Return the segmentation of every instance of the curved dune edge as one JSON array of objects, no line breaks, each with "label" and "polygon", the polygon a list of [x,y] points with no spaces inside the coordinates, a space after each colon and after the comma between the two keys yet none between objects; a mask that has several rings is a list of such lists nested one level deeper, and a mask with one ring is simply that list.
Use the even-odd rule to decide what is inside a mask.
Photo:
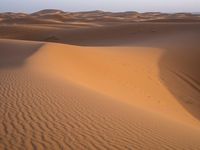
[{"label": "curved dune edge", "polygon": [[[146,51],[145,48],[138,47],[130,48],[123,48],[123,55],[121,48],[109,48],[81,47],[59,44],[18,41],[14,40],[0,40],[0,46],[4,45],[1,52],[10,48],[10,53],[4,55],[11,56],[13,51],[19,51],[19,57],[24,61],[17,66],[10,66],[4,65],[9,62],[16,63],[19,59],[4,60],[1,59],[0,80],[0,100],[0,120],[2,123],[0,126],[0,149],[32,149],[36,148],[43,149],[134,149],[198,149],[200,145],[199,141],[200,137],[200,130],[191,115],[185,110],[159,81],[158,62],[163,50],[153,48]],[[24,54],[29,49],[31,49],[29,53],[25,55]],[[168,112],[168,116],[162,115]],[[39,46],[37,50],[35,48]]]},{"label": "curved dune edge", "polygon": [[55,76],[60,79],[72,82],[92,90],[129,104],[160,113],[173,119],[189,123],[195,125],[199,125],[199,121],[190,114],[169,91],[160,78],[159,73],[159,68],[158,64],[165,50],[163,49],[144,47],[102,47],[83,47],[59,44],[47,43],[36,53],[28,60],[28,64],[36,69],[46,73],[51,76]]}]

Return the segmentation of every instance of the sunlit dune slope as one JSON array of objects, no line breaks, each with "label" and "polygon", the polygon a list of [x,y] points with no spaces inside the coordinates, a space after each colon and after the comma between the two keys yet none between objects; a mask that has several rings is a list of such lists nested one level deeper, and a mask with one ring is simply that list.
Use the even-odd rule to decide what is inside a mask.
[{"label": "sunlit dune slope", "polygon": [[111,48],[107,47],[81,47],[58,44],[32,42],[9,40],[0,40],[0,101],[1,120],[0,129],[0,148],[3,149],[160,149],[200,149],[200,129],[192,116],[178,102],[161,82],[159,75],[159,71],[158,62],[164,50],[157,48],[135,47],[115,47]]},{"label": "sunlit dune slope", "polygon": [[[163,83],[165,79],[171,78],[171,75],[166,74],[161,78],[160,73],[166,72],[178,69],[173,66],[170,69],[166,64],[170,65],[171,61],[167,62],[165,60],[165,65],[161,66],[160,65],[162,58],[165,54],[165,49],[144,47],[93,47],[82,47],[58,44],[49,44],[44,45],[30,60],[30,64],[37,70],[48,73],[49,76],[56,76],[67,81],[70,81],[108,96],[133,105],[139,106],[143,108],[152,110],[182,121],[187,122],[194,123],[196,119],[188,111],[182,104],[184,99],[179,104],[179,99],[170,92],[167,86]],[[186,83],[187,88],[195,93],[191,99],[186,99],[192,104],[186,104],[191,109],[195,109],[199,114],[199,106],[198,97],[200,96],[198,91]],[[180,89],[173,89],[176,91],[180,92]],[[183,85],[185,80],[180,81]],[[162,72],[161,72],[160,67],[162,67]],[[177,78],[173,76],[175,80]]]}]

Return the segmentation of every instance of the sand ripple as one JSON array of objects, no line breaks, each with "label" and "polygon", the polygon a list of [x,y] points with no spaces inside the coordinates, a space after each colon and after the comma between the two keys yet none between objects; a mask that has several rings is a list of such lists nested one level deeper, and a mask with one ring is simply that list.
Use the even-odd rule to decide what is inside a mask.
[{"label": "sand ripple", "polygon": [[200,138],[200,130],[174,122],[162,117],[136,109],[130,108],[124,104],[119,103],[105,97],[94,92],[83,89],[72,84],[67,85],[63,85],[58,82],[55,83],[47,79],[41,79],[26,71],[18,69],[20,70],[14,70],[0,71],[0,143],[0,149],[25,150],[30,149],[36,150],[37,149],[96,149],[183,149],[187,150],[192,149],[200,149],[200,143],[198,142]]}]

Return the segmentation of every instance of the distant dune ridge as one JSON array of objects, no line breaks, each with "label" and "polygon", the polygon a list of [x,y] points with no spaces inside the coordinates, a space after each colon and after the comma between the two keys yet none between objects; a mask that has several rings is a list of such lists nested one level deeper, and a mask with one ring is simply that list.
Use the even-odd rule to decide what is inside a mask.
[{"label": "distant dune ridge", "polygon": [[[73,21],[94,22],[102,22],[100,23],[107,22],[119,22],[123,21],[124,23],[127,22],[142,22],[151,21],[170,22],[198,22],[200,21],[200,17],[198,14],[186,13],[179,13],[171,14],[156,12],[142,13],[134,12],[128,11],[130,12],[115,12],[117,13],[111,12],[107,12],[96,10],[98,11],[77,12],[66,12],[59,10],[49,9],[45,9],[47,10],[42,10],[31,14],[19,13],[1,13],[0,15],[0,19],[2,23],[24,23],[20,21],[23,20],[27,20],[26,24],[31,23],[29,24],[34,23],[27,19],[36,20],[40,20],[41,18],[44,22],[44,23],[52,19],[54,19],[60,23],[65,23],[70,21],[75,22]],[[14,22],[10,21],[14,19],[15,19]],[[40,22],[35,22],[38,23],[42,23]]]},{"label": "distant dune ridge", "polygon": [[49,9],[30,14],[20,13],[0,13],[0,116],[0,149],[75,149],[128,149],[179,150],[200,150],[200,72],[199,68],[200,62],[199,58],[200,54],[200,19],[199,15],[187,13],[168,14],[157,12],[142,13],[134,12],[122,12],[116,13],[99,11],[83,12],[66,12],[59,10]]}]

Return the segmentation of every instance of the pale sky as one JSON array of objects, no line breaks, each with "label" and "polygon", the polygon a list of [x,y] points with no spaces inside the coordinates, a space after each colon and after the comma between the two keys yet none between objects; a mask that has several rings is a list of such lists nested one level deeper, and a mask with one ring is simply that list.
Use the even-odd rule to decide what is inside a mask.
[{"label": "pale sky", "polygon": [[60,9],[64,11],[87,11],[94,10],[115,11],[133,11],[146,12],[151,11],[172,12],[200,12],[200,0],[0,0],[0,12],[33,12],[44,9]]}]

